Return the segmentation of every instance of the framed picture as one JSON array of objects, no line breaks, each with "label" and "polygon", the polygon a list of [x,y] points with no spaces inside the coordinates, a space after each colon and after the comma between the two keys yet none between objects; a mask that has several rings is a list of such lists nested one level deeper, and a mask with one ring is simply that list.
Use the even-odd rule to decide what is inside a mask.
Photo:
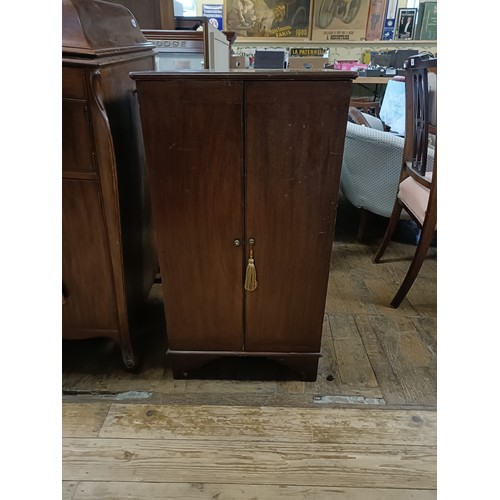
[{"label": "framed picture", "polygon": [[382,39],[382,35],[384,24],[384,18],[387,6],[387,0],[371,0],[368,16],[367,24],[366,29],[365,39],[369,41],[376,41]]},{"label": "framed picture", "polygon": [[399,8],[398,13],[396,26],[394,39],[399,40],[412,40],[414,36],[417,12],[418,9],[414,8]]},{"label": "framed picture", "polygon": [[224,9],[225,29],[236,33],[239,38],[291,38],[310,39],[310,17],[312,5],[312,0],[224,0]]},{"label": "framed picture", "polygon": [[364,40],[366,35],[366,30],[371,0],[314,0],[313,6],[312,35],[312,40],[321,42],[336,41],[353,41]]}]

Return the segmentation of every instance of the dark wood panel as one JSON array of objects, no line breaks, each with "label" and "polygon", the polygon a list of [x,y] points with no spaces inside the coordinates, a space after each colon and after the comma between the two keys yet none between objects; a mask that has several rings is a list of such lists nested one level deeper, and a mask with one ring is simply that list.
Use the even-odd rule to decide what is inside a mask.
[{"label": "dark wood panel", "polygon": [[241,190],[242,168],[242,84],[230,83],[222,86],[216,82],[166,82],[137,83],[151,190],[151,195],[167,321],[167,332],[170,350],[242,350],[243,292],[243,249],[234,245],[234,239],[243,239],[242,195]]},{"label": "dark wood panel", "polygon": [[104,224],[98,182],[63,179],[62,188],[62,260],[63,294],[66,296],[62,311],[63,338],[82,338],[85,331],[88,336],[92,336],[92,330],[117,330],[118,326],[113,282],[112,278],[107,236]]},{"label": "dark wood panel", "polygon": [[[100,68],[103,100],[111,134],[116,165],[121,233],[120,236],[126,298],[128,309],[128,321],[133,324],[141,313],[158,269],[158,265],[153,231],[147,170],[135,82],[128,76],[131,70],[151,70],[154,66],[153,56],[134,57],[136,58]],[[116,196],[116,185],[110,182],[107,191],[109,197]]]},{"label": "dark wood panel", "polygon": [[85,72],[80,68],[63,67],[62,72],[62,97],[66,98],[85,99],[87,94],[85,78]]},{"label": "dark wood panel", "polygon": [[90,119],[88,105],[85,100],[62,99],[62,165],[63,171],[72,172],[89,172],[95,170],[93,144],[90,126]]},{"label": "dark wood panel", "polygon": [[327,282],[336,212],[350,86],[348,82],[282,82],[278,85],[266,82],[249,82],[247,86],[246,173],[246,238],[255,238],[254,256],[256,264],[258,287],[256,291],[247,293],[245,349],[255,351],[279,351],[318,352],[320,346]]}]

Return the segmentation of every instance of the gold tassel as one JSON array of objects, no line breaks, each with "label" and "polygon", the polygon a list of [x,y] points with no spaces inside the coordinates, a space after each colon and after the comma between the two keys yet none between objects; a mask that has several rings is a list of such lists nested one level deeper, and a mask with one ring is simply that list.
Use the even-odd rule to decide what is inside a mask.
[{"label": "gold tassel", "polygon": [[253,256],[253,249],[251,248],[246,270],[245,283],[244,288],[248,291],[254,291],[257,287],[256,271],[255,264]]}]

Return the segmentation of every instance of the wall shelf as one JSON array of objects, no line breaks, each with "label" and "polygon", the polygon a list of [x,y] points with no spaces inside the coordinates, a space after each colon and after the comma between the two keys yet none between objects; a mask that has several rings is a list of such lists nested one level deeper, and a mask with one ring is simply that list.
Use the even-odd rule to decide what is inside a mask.
[{"label": "wall shelf", "polygon": [[329,49],[329,62],[333,62],[340,59],[352,59],[361,60],[363,53],[367,51],[378,51],[412,49],[416,49],[422,52],[429,52],[437,56],[437,41],[413,40],[351,41],[314,41],[307,39],[290,39],[270,37],[268,38],[259,38],[236,38],[232,47],[233,51],[236,55],[241,54],[250,55],[256,48],[271,48],[318,47]]}]

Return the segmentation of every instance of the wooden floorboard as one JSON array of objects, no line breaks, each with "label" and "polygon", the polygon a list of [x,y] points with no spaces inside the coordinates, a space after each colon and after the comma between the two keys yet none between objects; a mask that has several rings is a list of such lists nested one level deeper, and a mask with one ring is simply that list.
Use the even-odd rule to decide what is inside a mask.
[{"label": "wooden floorboard", "polygon": [[229,500],[278,500],[283,499],[306,500],[314,499],[319,500],[436,500],[436,492],[432,490],[426,490],[374,488],[368,490],[364,488],[358,488],[274,485],[225,484],[185,483],[121,482],[93,482],[83,481],[79,483],[72,497],[63,496],[63,500],[121,500],[125,499],[146,500],[201,500],[206,499]]},{"label": "wooden floorboard", "polygon": [[[341,443],[421,445],[434,446],[436,441],[436,415],[434,411],[334,408],[243,407],[205,405],[195,406],[132,404],[122,404],[112,403],[97,437],[105,438],[182,439],[240,441],[264,441],[306,443]],[[65,403],[64,408],[73,405]]]},{"label": "wooden floorboard", "polygon": [[[136,482],[153,483],[197,483],[205,485],[267,485],[315,488],[352,488],[404,490],[436,490],[436,416],[434,411],[419,411],[336,408],[276,408],[165,406],[130,404],[111,404],[97,437],[72,437],[72,429],[89,427],[88,435],[93,426],[85,423],[92,410],[103,410],[90,402],[86,410],[80,405],[82,424],[63,428],[62,458],[64,487],[69,491],[71,484],[82,481],[96,483]],[[65,414],[73,403],[63,404]]]},{"label": "wooden floorboard", "polygon": [[435,448],[427,446],[373,445],[318,443],[311,445],[296,443],[253,442],[250,448],[237,442],[193,440],[163,440],[68,438],[63,440],[63,480],[78,481],[92,479],[98,481],[124,481],[230,483],[317,486],[325,486],[432,489],[436,488],[435,471],[436,467]]},{"label": "wooden floorboard", "polygon": [[63,481],[62,484],[62,500],[69,500],[73,499],[76,491],[77,490],[78,482],[74,481]]},{"label": "wooden floorboard", "polygon": [[62,430],[63,436],[70,437],[97,437],[105,420],[111,405],[110,403],[97,403],[92,405],[76,402],[72,404],[63,404],[62,409]]},{"label": "wooden floorboard", "polygon": [[335,357],[337,361],[337,369],[336,371],[339,385],[342,389],[342,394],[360,394],[372,397],[382,397],[379,385],[371,365],[370,361],[355,323],[353,315],[337,315],[327,314],[330,325],[330,330],[333,340]]}]

